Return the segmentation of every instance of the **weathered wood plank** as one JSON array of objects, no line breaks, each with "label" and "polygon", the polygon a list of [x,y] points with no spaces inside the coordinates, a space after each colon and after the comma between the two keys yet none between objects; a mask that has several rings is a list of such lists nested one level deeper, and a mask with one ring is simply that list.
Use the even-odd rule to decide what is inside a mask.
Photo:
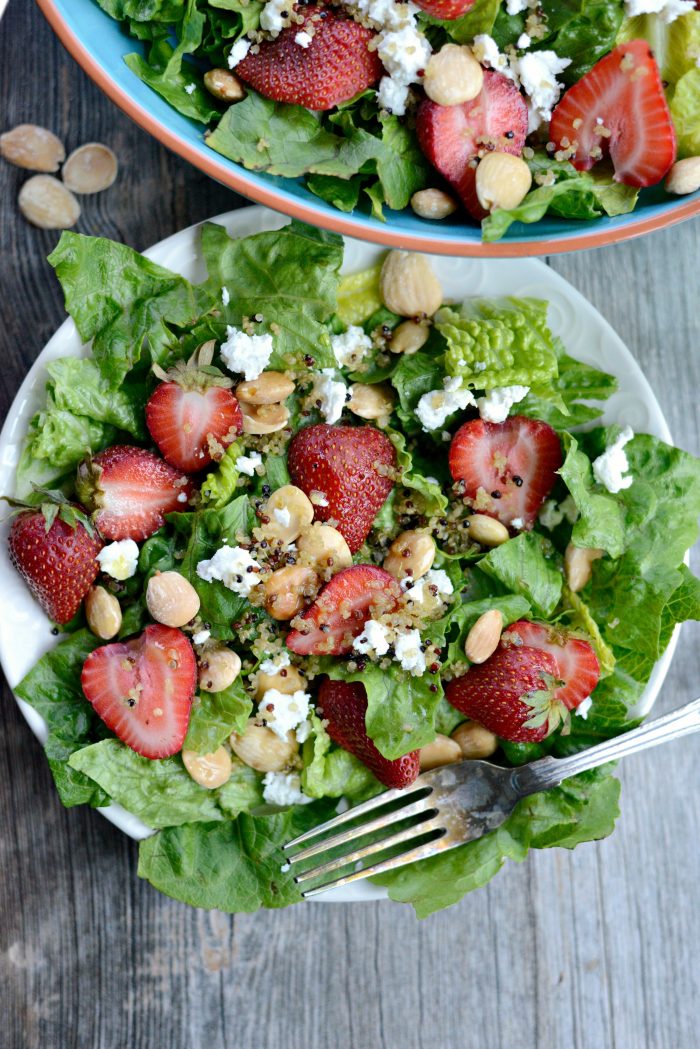
[{"label": "weathered wood plank", "polygon": [[[418,924],[410,910],[386,903],[359,906],[315,904],[259,915],[231,917],[197,913],[164,898],[136,878],[136,847],[94,812],[60,808],[41,752],[6,690],[0,710],[0,918],[1,1044],[8,1049],[107,1049],[127,1045],[132,1049],[323,1049],[332,1044],[345,1049],[492,1049],[565,1046],[574,1049],[685,1049],[696,1044],[700,916],[694,902],[700,823],[695,742],[631,759],[624,769],[623,818],[613,839],[574,852],[538,853],[450,911]],[[109,193],[85,201],[80,228],[144,247],[183,226],[244,202],[166,153],[105,100],[62,51],[33,5],[13,0],[0,30],[0,86],[4,127],[26,120],[45,124],[64,136],[70,148],[92,138],[109,142],[123,161],[120,181]],[[700,359],[695,352],[700,226],[697,222],[630,244],[551,262],[597,305],[636,352],[659,397],[677,441],[697,453],[700,449],[695,391],[700,383]],[[27,368],[63,316],[61,296],[44,259],[56,236],[29,228],[18,216],[13,202],[24,174],[4,164],[0,169],[0,342],[4,370],[0,404],[4,415]],[[700,630],[686,629],[659,707],[667,710],[695,694],[700,676]]]}]

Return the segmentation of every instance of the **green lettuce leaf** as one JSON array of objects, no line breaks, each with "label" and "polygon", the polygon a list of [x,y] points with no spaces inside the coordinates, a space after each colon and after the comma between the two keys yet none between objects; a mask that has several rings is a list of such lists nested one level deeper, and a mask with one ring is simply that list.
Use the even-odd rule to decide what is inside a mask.
[{"label": "green lettuce leaf", "polygon": [[603,402],[617,390],[617,381],[614,377],[567,356],[560,341],[554,338],[554,348],[558,355],[558,375],[543,388],[532,389],[525,399],[518,404],[518,412],[546,422],[557,430],[566,430],[589,423],[601,415],[602,407],[584,402],[591,400]]},{"label": "green lettuce leaf", "polygon": [[605,550],[612,558],[619,558],[626,545],[626,530],[624,504],[620,498],[609,493],[594,481],[591,461],[579,447],[575,438],[569,434],[564,434],[561,439],[567,455],[559,472],[573,498],[580,516],[574,525],[571,540],[574,545],[580,547]]},{"label": "green lettuce leaf", "polygon": [[62,803],[68,807],[86,803],[95,806],[105,806],[110,800],[103,790],[93,781],[69,765],[71,755],[94,739],[99,720],[83,694],[80,682],[80,675],[85,658],[102,642],[87,630],[78,630],[44,655],[14,690],[16,695],[26,702],[44,718],[48,728],[48,738],[45,745],[45,751]]},{"label": "green lettuce leaf", "polygon": [[501,5],[501,0],[477,0],[465,13],[456,19],[448,20],[442,20],[423,13],[419,15],[420,21],[428,24],[443,27],[449,39],[460,44],[470,44],[476,35],[485,34],[491,34]]},{"label": "green lettuce leaf", "polygon": [[313,731],[303,746],[303,756],[304,766],[301,776],[301,785],[304,793],[313,798],[332,797],[346,797],[354,801],[358,801],[376,792],[381,786],[366,766],[346,750],[333,746],[330,738],[321,721],[315,714],[311,718]]},{"label": "green lettuce leaf", "polygon": [[156,760],[143,757],[117,739],[105,739],[100,742],[73,752],[69,760],[69,765],[97,783],[108,796],[153,828],[179,825],[196,821],[220,820],[226,818],[217,805],[216,792],[200,786],[188,774],[179,756]]},{"label": "green lettuce leaf", "polygon": [[242,318],[262,314],[266,328],[274,324],[274,352],[269,366],[284,368],[301,363],[308,354],[314,358],[316,369],[336,365],[325,323],[334,312],[343,248],[341,237],[293,221],[283,229],[232,240],[221,226],[206,224],[202,230],[202,248],[209,274],[209,287],[219,289],[224,285],[230,293],[230,304],[224,310],[227,324],[240,324]]},{"label": "green lettuce leaf", "polygon": [[387,430],[387,435],[396,449],[398,466],[401,471],[400,484],[418,494],[419,498],[418,505],[423,513],[428,516],[444,513],[448,505],[448,500],[444,493],[441,485],[423,474],[415,468],[412,455],[406,446],[406,440],[403,434],[397,431]]},{"label": "green lettuce leaf", "polygon": [[64,291],[66,308],[73,318],[83,341],[93,340],[92,353],[97,364],[112,388],[120,387],[126,375],[139,362],[146,347],[152,361],[163,363],[175,341],[174,328],[191,326],[209,306],[207,296],[183,278],[154,263],[127,246],[104,239],[65,232],[49,258]]},{"label": "green lettuce leaf", "polygon": [[291,872],[282,870],[286,860],[281,845],[333,815],[333,803],[318,802],[308,805],[295,807],[278,814],[266,816],[240,815],[233,821],[187,824],[166,829],[140,843],[138,874],[166,895],[203,909],[215,909],[230,913],[250,913],[262,907],[277,908],[301,901],[302,897]]},{"label": "green lettuce leaf", "polygon": [[223,456],[212,472],[208,473],[201,487],[202,505],[217,510],[222,509],[234,496],[237,490],[237,484],[239,473],[236,464],[239,457],[245,453],[241,442],[235,440],[226,450]]},{"label": "green lettuce leaf", "polygon": [[522,862],[530,848],[573,847],[582,842],[602,839],[611,833],[618,815],[619,783],[605,768],[585,773],[566,781],[558,788],[523,799],[502,826],[476,841],[373,879],[377,883],[386,887],[392,900],[412,904],[420,919],[457,902],[467,893],[486,884],[500,869],[507,859]]},{"label": "green lettuce leaf", "polygon": [[677,136],[678,159],[700,155],[700,69],[694,68],[683,76],[677,83],[670,105],[671,113]]},{"label": "green lettuce leaf", "polygon": [[116,389],[112,388],[93,358],[66,357],[51,361],[47,366],[49,377],[47,388],[57,409],[90,419],[126,432],[138,440],[144,439],[147,435],[144,418],[144,408],[150,392],[147,383],[138,381],[125,382]]},{"label": "green lettuce leaf", "polygon": [[528,601],[536,615],[548,618],[553,614],[561,598],[562,586],[562,575],[557,559],[558,555],[550,543],[540,535],[531,532],[522,533],[500,546],[494,548],[479,561],[478,569],[499,582],[511,593],[518,594]]},{"label": "green lettuce leaf", "polygon": [[683,76],[697,67],[697,60],[700,55],[700,11],[696,10],[685,13],[670,23],[666,23],[656,14],[643,15],[632,18],[625,18],[620,29],[617,42],[622,43],[642,38],[649,42],[664,82],[672,92],[673,88]]},{"label": "green lettuce leaf", "polygon": [[500,299],[468,299],[457,309],[444,307],[437,315],[437,328],[449,345],[444,359],[448,375],[461,377],[464,384],[482,390],[517,384],[543,387],[557,375],[557,359],[552,336],[547,324],[547,303],[543,300],[508,297]]},{"label": "green lettuce leaf", "polygon": [[222,744],[234,732],[243,732],[253,706],[252,700],[238,677],[227,689],[214,693],[202,692],[194,701],[186,738],[182,749],[194,750],[200,753],[210,753]]}]

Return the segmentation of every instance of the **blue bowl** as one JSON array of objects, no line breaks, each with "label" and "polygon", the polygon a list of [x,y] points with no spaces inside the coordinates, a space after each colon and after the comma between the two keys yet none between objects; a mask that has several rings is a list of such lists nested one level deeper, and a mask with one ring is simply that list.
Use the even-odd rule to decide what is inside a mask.
[{"label": "blue bowl", "polygon": [[166,146],[215,179],[252,200],[316,226],[388,246],[458,256],[525,256],[550,254],[603,246],[669,226],[700,213],[700,192],[681,198],[668,197],[659,186],[642,192],[636,211],[626,215],[583,222],[546,218],[530,226],[515,222],[502,240],[492,244],[482,243],[479,227],[467,225],[462,220],[433,222],[419,218],[409,209],[400,212],[387,210],[386,223],[364,213],[344,214],[307,191],[303,182],[249,171],[206,146],[201,126],[181,115],[129,70],[122,58],[142,47],[92,0],[36,0],[67,50],[108,96],[141,126]]}]

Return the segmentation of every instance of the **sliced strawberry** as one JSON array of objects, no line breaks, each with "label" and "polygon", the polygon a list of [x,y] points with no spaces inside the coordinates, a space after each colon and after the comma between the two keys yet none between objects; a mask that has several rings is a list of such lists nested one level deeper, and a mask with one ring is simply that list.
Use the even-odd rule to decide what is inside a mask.
[{"label": "sliced strawberry", "polygon": [[396,453],[391,441],[379,430],[370,426],[355,427],[318,424],[300,430],[291,441],[288,454],[288,466],[293,482],[308,495],[315,491],[324,495],[328,505],[315,505],[315,519],[321,521],[333,520],[354,554],[361,547],[371,528],[375,518],[393,488],[392,476],[396,468]]},{"label": "sliced strawberry", "polygon": [[599,663],[591,644],[586,640],[544,624],[521,620],[508,627],[502,635],[501,645],[515,647],[523,645],[545,652],[553,657],[557,665],[556,677],[564,684],[554,692],[554,700],[561,702],[569,710],[573,710],[590,695],[598,684],[600,673]]},{"label": "sliced strawberry", "polygon": [[599,61],[575,84],[568,90],[554,110],[550,126],[550,137],[559,150],[576,150],[570,161],[578,170],[589,170],[601,157],[610,155],[615,171],[615,180],[632,186],[645,187],[660,182],[676,159],[676,142],[674,129],[658,67],[646,41],[639,39],[620,45]]},{"label": "sliced strawberry", "polygon": [[415,750],[395,760],[384,758],[367,734],[365,723],[367,704],[366,691],[362,684],[331,680],[326,678],[319,689],[317,710],[326,723],[326,729],[332,740],[363,762],[380,782],[389,788],[405,788],[414,782],[420,772],[419,751]]},{"label": "sliced strawberry", "polygon": [[[45,507],[21,512],[13,521],[8,542],[11,561],[24,579],[33,595],[49,617],[57,624],[68,623],[78,611],[84,598],[99,572],[99,564],[96,558],[103,545],[97,534],[91,535],[81,520],[80,508],[64,503],[54,517],[55,505],[51,511]],[[84,515],[82,520],[89,525]]]},{"label": "sliced strawberry", "polygon": [[457,18],[464,14],[474,6],[475,0],[415,0],[417,6],[430,15],[441,20],[452,20]]},{"label": "sliced strawberry", "polygon": [[479,203],[476,193],[476,169],[479,157],[490,151],[507,152],[518,156],[522,153],[528,129],[528,117],[526,103],[516,86],[502,74],[487,70],[484,74],[484,81],[481,93],[474,100],[455,106],[442,106],[427,99],[422,102],[418,111],[416,129],[420,146],[427,159],[455,189],[473,218],[479,220],[487,214]]},{"label": "sliced strawberry", "polygon": [[180,630],[156,624],[147,626],[141,636],[126,642],[117,642],[95,649],[84,663],[81,679],[84,694],[104,723],[129,747],[143,756],[152,759],[165,758],[180,751],[187,732],[196,680],[196,662],[191,643]]},{"label": "sliced strawberry", "polygon": [[401,592],[398,582],[387,572],[377,566],[363,564],[351,566],[338,572],[321,590],[317,598],[293,623],[294,627],[287,636],[286,645],[292,652],[302,655],[343,655],[351,652],[354,639],[360,635],[367,620],[392,611],[397,607]]},{"label": "sliced strawberry", "polygon": [[236,398],[230,390],[215,386],[202,390],[187,390],[175,382],[159,384],[146,404],[146,421],[150,434],[167,462],[178,469],[191,473],[199,471],[221,456],[221,452],[231,444],[242,428],[242,415]]},{"label": "sliced strawberry", "polygon": [[[236,75],[252,86],[263,96],[281,102],[298,104],[312,110],[328,110],[377,83],[384,70],[376,53],[367,48],[375,33],[331,8],[309,5],[290,8],[304,20],[283,29],[275,39],[260,43],[256,52],[251,51],[236,67]],[[297,37],[303,31],[313,38],[306,48],[295,41]]]},{"label": "sliced strawberry", "polygon": [[502,423],[493,423],[478,419],[467,422],[456,432],[449,450],[449,468],[454,480],[464,484],[464,497],[476,511],[496,517],[508,527],[516,520],[519,528],[531,529],[543,503],[556,481],[556,473],[563,461],[560,441],[555,431],[546,423],[521,416],[510,416]]},{"label": "sliced strawberry", "polygon": [[447,683],[445,693],[448,702],[463,714],[481,724],[501,738],[514,742],[540,742],[559,724],[563,714],[563,705],[552,701],[552,688],[557,685],[557,663],[553,656],[542,650],[525,646],[500,645],[485,663],[472,665],[466,674]]},{"label": "sliced strawberry", "polygon": [[79,465],[76,487],[80,500],[92,513],[96,526],[104,537],[111,540],[129,538],[139,541],[146,539],[165,524],[165,513],[186,509],[193,490],[189,479],[150,451],[132,446],[119,445],[111,447]]}]

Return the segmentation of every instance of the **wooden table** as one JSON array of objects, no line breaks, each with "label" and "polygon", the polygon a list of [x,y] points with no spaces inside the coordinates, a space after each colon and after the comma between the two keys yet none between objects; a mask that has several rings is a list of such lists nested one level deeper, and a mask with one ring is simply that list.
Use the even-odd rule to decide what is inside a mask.
[{"label": "wooden table", "polygon": [[[623,771],[622,819],[612,839],[575,850],[542,852],[504,870],[489,886],[421,924],[408,908],[386,903],[355,905],[308,904],[277,912],[235,917],[191,910],[163,897],[136,877],[136,846],[94,811],[61,809],[42,753],[6,689],[0,716],[0,1046],[5,1049],[422,1049],[689,1049],[698,1045],[700,909],[697,904],[700,821],[696,740],[628,760]],[[85,201],[80,230],[144,247],[186,225],[245,202],[162,150],[101,95],[56,42],[33,3],[12,0],[0,30],[0,96],[3,100],[2,130],[28,120],[54,129],[72,148],[90,139],[109,142],[122,160],[121,178],[110,191]],[[696,400],[700,382],[697,317],[700,223],[695,221],[634,243],[550,261],[605,314],[640,360],[681,446],[700,453]],[[3,418],[29,365],[64,316],[60,290],[45,260],[57,237],[26,225],[14,204],[24,173],[3,163],[0,167],[0,345],[4,379],[0,393]],[[686,626],[658,708],[665,711],[700,693],[700,632]]]}]

